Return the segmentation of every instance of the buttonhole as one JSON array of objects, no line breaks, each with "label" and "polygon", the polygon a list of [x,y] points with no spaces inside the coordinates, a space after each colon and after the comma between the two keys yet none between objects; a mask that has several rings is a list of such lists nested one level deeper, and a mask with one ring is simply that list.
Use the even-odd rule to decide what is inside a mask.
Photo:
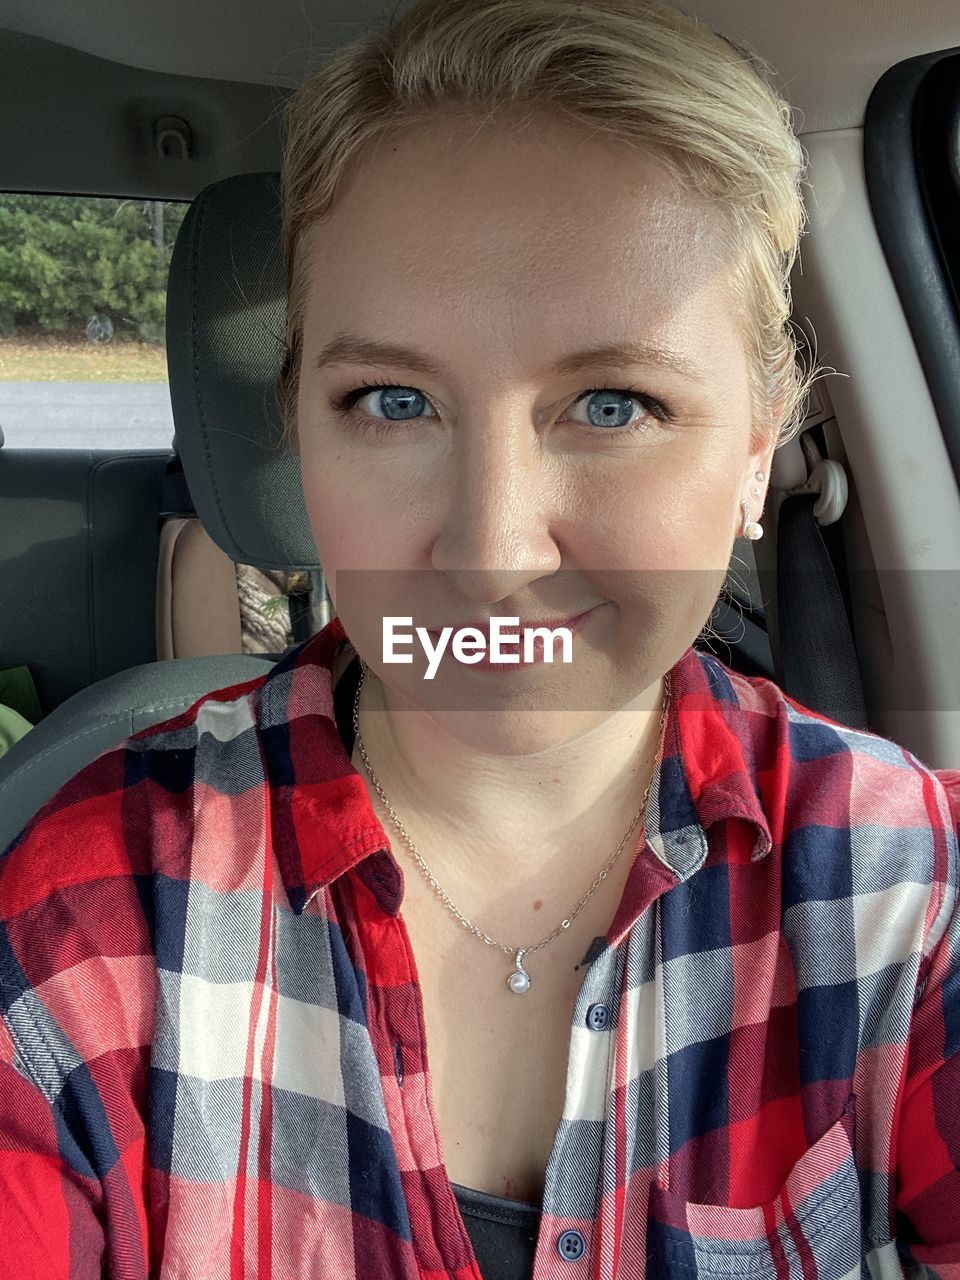
[{"label": "buttonhole", "polygon": [[399,1042],[394,1041],[394,1058],[395,1070],[398,1086],[402,1087],[404,1078],[402,1056]]}]

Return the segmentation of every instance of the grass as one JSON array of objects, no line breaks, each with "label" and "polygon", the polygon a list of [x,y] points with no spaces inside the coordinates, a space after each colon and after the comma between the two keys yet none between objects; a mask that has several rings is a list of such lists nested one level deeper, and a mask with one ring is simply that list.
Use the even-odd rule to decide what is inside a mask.
[{"label": "grass", "polygon": [[37,381],[44,382],[67,381],[126,383],[167,382],[166,352],[163,347],[145,343],[117,340],[101,344],[91,343],[84,337],[38,336],[29,338],[13,337],[0,339],[0,381]]}]

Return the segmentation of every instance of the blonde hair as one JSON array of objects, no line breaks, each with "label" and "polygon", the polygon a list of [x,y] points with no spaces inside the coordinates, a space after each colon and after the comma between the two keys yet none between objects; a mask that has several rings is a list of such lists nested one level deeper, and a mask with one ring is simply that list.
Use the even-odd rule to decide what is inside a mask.
[{"label": "blonde hair", "polygon": [[705,198],[727,217],[737,248],[732,283],[741,315],[751,377],[754,449],[776,432],[779,446],[799,432],[813,371],[803,367],[792,321],[790,279],[805,221],[801,189],[806,159],[792,128],[791,109],[774,88],[772,72],[755,55],[737,47],[700,22],[656,0],[418,0],[410,9],[341,48],[289,98],[283,110],[284,147],[281,177],[284,247],[288,273],[286,356],[276,387],[288,442],[296,439],[296,390],[300,366],[306,267],[300,246],[304,231],[331,211],[346,166],[383,134],[465,111],[490,119],[501,108],[549,109],[575,123],[653,152],[683,189]]}]

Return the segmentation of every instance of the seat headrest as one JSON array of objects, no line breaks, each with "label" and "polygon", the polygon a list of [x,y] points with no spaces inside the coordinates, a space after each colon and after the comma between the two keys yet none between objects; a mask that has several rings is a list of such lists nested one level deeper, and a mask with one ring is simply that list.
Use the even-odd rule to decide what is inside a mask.
[{"label": "seat headrest", "polygon": [[233,560],[266,569],[320,567],[303,499],[299,458],[281,443],[282,427],[274,389],[284,354],[285,294],[278,174],[260,173],[233,177],[208,185],[193,202],[181,226],[173,252],[168,283],[166,333],[168,368],[176,444],[199,519],[212,538]]}]

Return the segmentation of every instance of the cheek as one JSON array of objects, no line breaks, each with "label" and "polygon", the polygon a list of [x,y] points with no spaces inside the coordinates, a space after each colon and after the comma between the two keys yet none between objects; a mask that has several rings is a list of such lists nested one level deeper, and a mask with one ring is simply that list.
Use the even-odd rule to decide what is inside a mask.
[{"label": "cheek", "polygon": [[735,429],[710,429],[701,439],[701,448],[695,450],[673,486],[672,499],[675,522],[684,528],[684,543],[689,563],[705,569],[727,568],[733,547],[740,492],[743,481],[744,463],[748,447],[749,420],[745,420]]},{"label": "cheek", "polygon": [[355,475],[348,474],[335,456],[323,462],[318,456],[315,460],[302,451],[301,459],[304,499],[320,562],[323,566],[332,595],[336,601],[335,577],[338,569],[360,567],[379,563],[384,534],[379,525],[383,518],[382,506],[366,501],[362,492],[358,492]]},{"label": "cheek", "polygon": [[604,566],[593,578],[599,590],[617,604],[621,617],[620,647],[624,653],[636,648],[636,660],[641,663],[655,637],[664,645],[663,654],[667,659],[693,641],[710,615],[724,581],[733,547],[737,492],[731,478],[736,474],[734,458],[706,457],[694,464],[688,454],[663,467],[630,478],[625,485],[612,485],[592,524],[589,564]]},{"label": "cheek", "polygon": [[712,575],[727,568],[732,550],[737,507],[737,490],[732,479],[736,463],[732,460],[691,467],[689,458],[674,460],[667,466],[632,470],[634,474],[604,486],[602,498],[593,505],[589,518],[580,522],[580,530],[590,544],[592,563],[618,571],[703,571]]},{"label": "cheek", "polygon": [[411,583],[409,567],[415,554],[416,540],[397,518],[403,501],[386,501],[383,493],[364,486],[357,468],[329,449],[322,457],[319,449],[313,458],[308,451],[301,454],[304,500],[317,551],[335,611],[340,616],[349,635],[359,643],[381,645],[382,614],[409,615],[411,600],[417,598]]}]

